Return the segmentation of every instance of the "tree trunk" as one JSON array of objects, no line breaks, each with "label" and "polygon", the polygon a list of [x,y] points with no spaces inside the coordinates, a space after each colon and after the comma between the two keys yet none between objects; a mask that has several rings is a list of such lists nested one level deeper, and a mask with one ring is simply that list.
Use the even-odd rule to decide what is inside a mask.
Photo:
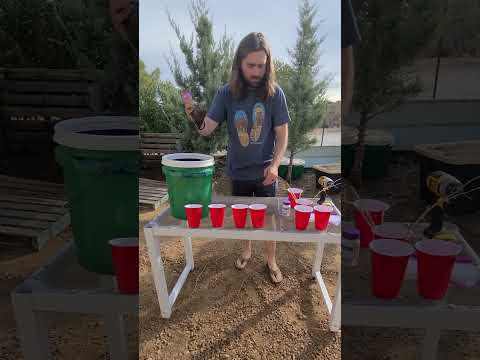
[{"label": "tree trunk", "polygon": [[294,156],[294,152],[291,152],[289,162],[287,174],[287,181],[290,186],[292,179],[293,161]]},{"label": "tree trunk", "polygon": [[323,146],[324,135],[325,127],[325,121],[323,122],[322,133],[321,142],[321,146]]},{"label": "tree trunk", "polygon": [[438,43],[437,53],[436,66],[434,82],[434,85],[432,97],[434,100],[436,99],[437,89],[439,72],[441,59],[441,54],[443,46],[443,37],[441,37]]},{"label": "tree trunk", "polygon": [[362,174],[364,155],[366,126],[368,121],[367,118],[367,114],[364,112],[362,112],[360,121],[358,136],[358,140],[354,156],[354,160],[352,168],[350,175],[350,180],[353,185],[358,191],[362,184]]}]

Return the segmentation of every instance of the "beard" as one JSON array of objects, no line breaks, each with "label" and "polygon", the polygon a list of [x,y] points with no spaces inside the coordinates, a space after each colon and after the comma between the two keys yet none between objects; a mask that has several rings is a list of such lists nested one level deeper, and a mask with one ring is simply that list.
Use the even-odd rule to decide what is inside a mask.
[{"label": "beard", "polygon": [[264,86],[265,80],[265,76],[264,76],[261,78],[246,79],[242,72],[241,75],[241,77],[244,83],[247,87],[256,89],[261,87]]}]

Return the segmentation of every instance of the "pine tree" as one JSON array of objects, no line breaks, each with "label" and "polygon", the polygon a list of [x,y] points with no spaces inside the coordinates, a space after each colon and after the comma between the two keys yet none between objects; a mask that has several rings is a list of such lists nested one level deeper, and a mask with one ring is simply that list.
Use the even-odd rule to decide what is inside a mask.
[{"label": "pine tree", "polygon": [[[183,55],[188,71],[184,72],[179,60],[172,51],[169,64],[177,86],[182,89],[187,89],[191,91],[194,101],[202,105],[206,110],[211,103],[219,87],[228,82],[233,58],[233,40],[225,34],[216,42],[213,37],[213,24],[209,16],[209,10],[204,0],[192,0],[189,10],[191,19],[195,29],[195,34],[192,34],[189,40],[181,33],[180,28],[169,13],[169,21],[176,34],[180,44],[180,49]],[[185,149],[208,153],[212,153],[216,151],[225,149],[228,140],[226,126],[221,126],[211,135],[207,138],[201,137],[192,123],[183,114],[185,123],[189,123],[185,130],[182,144]]]},{"label": "pine tree", "polygon": [[161,80],[158,67],[151,72],[149,72],[145,69],[145,65],[141,59],[139,65],[139,104],[140,126],[141,130],[145,132],[171,132],[182,133],[186,126],[183,116],[183,104],[178,95],[179,90],[171,81]]},{"label": "pine tree", "polygon": [[320,48],[324,38],[318,36],[319,25],[314,22],[317,11],[311,0],[303,0],[299,8],[299,27],[297,31],[297,39],[295,48],[289,51],[291,63],[285,70],[287,80],[280,78],[281,85],[285,93],[287,99],[291,120],[289,124],[289,134],[288,149],[290,153],[290,159],[286,181],[291,182],[292,167],[294,156],[310,147],[315,143],[314,139],[309,138],[308,134],[314,129],[320,125],[326,112],[326,100],[325,95],[328,79],[318,79],[319,70]]},{"label": "pine tree", "polygon": [[362,182],[362,168],[364,153],[364,144],[365,134],[368,122],[380,114],[391,111],[397,107],[407,99],[417,94],[421,89],[421,85],[418,79],[404,69],[412,63],[418,53],[425,48],[435,29],[436,15],[434,8],[435,0],[384,1],[380,0],[359,0],[353,2],[359,29],[362,39],[355,49],[355,77],[353,107],[360,115],[358,141],[350,177],[352,184],[358,188]]}]

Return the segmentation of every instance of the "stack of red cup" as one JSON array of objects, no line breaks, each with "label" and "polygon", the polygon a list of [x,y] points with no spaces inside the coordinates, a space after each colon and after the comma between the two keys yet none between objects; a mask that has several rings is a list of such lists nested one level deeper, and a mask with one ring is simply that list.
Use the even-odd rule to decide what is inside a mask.
[{"label": "stack of red cup", "polygon": [[311,206],[303,205],[296,205],[294,209],[295,209],[295,225],[297,230],[302,231],[306,230],[308,226],[313,209]]},{"label": "stack of red cup", "polygon": [[368,247],[370,242],[374,239],[373,226],[383,224],[384,215],[389,206],[385,203],[381,201],[372,199],[359,199],[354,202],[354,216],[355,224],[360,233],[360,243],[362,247]]},{"label": "stack of red cup", "polygon": [[211,204],[208,206],[210,210],[210,216],[212,227],[217,228],[222,227],[224,222],[225,213],[226,205],[224,204]]},{"label": "stack of red cup", "polygon": [[139,280],[138,276],[139,270],[139,243],[138,238],[117,238],[109,241],[111,247],[112,259],[117,283],[118,291],[125,294],[138,294],[139,290]]},{"label": "stack of red cup", "polygon": [[447,291],[454,266],[456,257],[462,250],[462,246],[453,242],[436,239],[425,239],[415,243],[417,262],[417,291],[423,298],[434,300],[438,300],[444,297]]},{"label": "stack of red cup", "polygon": [[297,200],[300,199],[303,192],[303,190],[298,188],[288,188],[287,190],[291,208],[294,208],[297,204]]},{"label": "stack of red cup", "polygon": [[234,223],[236,228],[244,228],[246,225],[247,215],[249,206],[245,204],[235,204],[231,206]]},{"label": "stack of red cup", "polygon": [[318,205],[314,207],[315,225],[316,230],[323,231],[327,229],[331,214],[333,212],[333,208],[329,206],[325,205]]},{"label": "stack of red cup", "polygon": [[200,224],[203,206],[200,204],[187,204],[186,206],[185,204],[185,209],[188,226],[191,228],[198,228]]},{"label": "stack of red cup", "polygon": [[385,299],[392,299],[398,296],[401,288],[409,258],[414,252],[414,248],[406,242],[392,239],[377,239],[370,242],[369,245],[371,252],[371,280],[372,292],[374,296]]},{"label": "stack of red cup", "polygon": [[252,227],[257,229],[262,228],[265,226],[265,221],[267,206],[264,204],[253,204],[249,206]]}]

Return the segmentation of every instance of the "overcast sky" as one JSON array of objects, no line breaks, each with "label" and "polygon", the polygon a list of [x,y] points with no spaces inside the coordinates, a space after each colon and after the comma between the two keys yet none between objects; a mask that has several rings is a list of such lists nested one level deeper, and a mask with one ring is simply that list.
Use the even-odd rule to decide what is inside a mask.
[{"label": "overcast sky", "polygon": [[[289,63],[289,56],[287,50],[294,47],[297,35],[298,17],[298,1],[292,0],[245,0],[239,1],[207,0],[213,22],[214,39],[219,39],[224,32],[233,37],[236,46],[245,35],[253,31],[259,31],[264,33],[271,46],[274,57]],[[168,21],[166,13],[167,9],[180,27],[183,33],[189,36],[193,32],[193,28],[188,11],[190,1],[184,0],[141,0],[140,5],[140,56],[149,71],[159,67],[163,79],[174,80],[165,60],[165,55],[169,54],[170,44],[177,53],[180,51],[177,38]],[[317,21],[320,25],[319,30],[319,36],[326,36],[321,48],[321,63],[320,77],[327,75],[332,75],[333,79],[326,95],[331,101],[340,100],[340,0],[316,0],[317,8]]]}]

